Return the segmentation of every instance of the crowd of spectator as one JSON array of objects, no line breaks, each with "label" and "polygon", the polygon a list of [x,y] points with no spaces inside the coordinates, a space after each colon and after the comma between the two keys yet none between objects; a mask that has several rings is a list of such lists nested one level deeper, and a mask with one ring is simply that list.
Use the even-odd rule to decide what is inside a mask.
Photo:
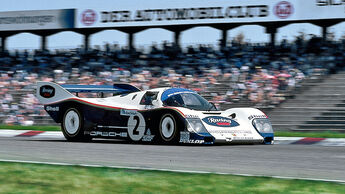
[{"label": "crowd of spectator", "polygon": [[306,78],[313,74],[322,72],[333,73],[344,66],[345,58],[345,42],[323,42],[318,36],[307,41],[299,39],[292,43],[282,42],[274,47],[268,44],[250,44],[233,41],[223,48],[217,49],[210,45],[202,45],[192,46],[182,49],[172,43],[164,42],[160,45],[153,44],[148,52],[121,48],[117,45],[104,45],[103,49],[93,49],[86,52],[81,48],[72,50],[66,50],[23,52],[6,52],[0,54],[0,121],[7,124],[33,125],[34,121],[33,117],[47,115],[34,96],[33,89],[36,81],[52,81],[62,84],[89,84],[96,85],[111,84],[115,82],[123,82],[132,84],[144,90],[164,86],[191,88],[199,92],[218,106],[246,101],[256,105],[275,105],[284,100],[284,96],[280,95],[292,91]]}]

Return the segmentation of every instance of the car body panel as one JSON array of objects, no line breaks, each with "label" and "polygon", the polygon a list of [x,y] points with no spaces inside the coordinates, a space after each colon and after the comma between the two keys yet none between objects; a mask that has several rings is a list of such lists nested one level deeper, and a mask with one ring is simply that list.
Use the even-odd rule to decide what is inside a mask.
[{"label": "car body panel", "polygon": [[[125,84],[119,88],[108,86],[82,86],[82,87],[66,85],[64,87],[52,82],[37,82],[36,95],[50,116],[58,123],[62,123],[63,115],[69,107],[76,107],[83,114],[83,124],[84,134],[92,137],[111,138],[121,138],[136,141],[151,142],[158,141],[158,130],[160,121],[163,114],[168,113],[172,115],[176,120],[179,132],[178,137],[178,142],[183,143],[208,144],[219,143],[273,143],[273,129],[267,133],[257,130],[253,123],[254,119],[267,119],[260,122],[267,126],[269,122],[267,116],[259,110],[254,108],[234,108],[223,111],[205,109],[201,110],[191,109],[185,102],[185,106],[169,106],[165,104],[170,97],[180,95],[185,98],[199,98],[196,92],[191,90],[180,88],[160,88],[144,91],[133,88],[129,85],[130,90],[122,89],[127,87]],[[77,92],[102,92],[117,93],[117,95],[103,98],[80,98],[69,91]],[[255,124],[262,127],[262,124],[256,122]]]}]

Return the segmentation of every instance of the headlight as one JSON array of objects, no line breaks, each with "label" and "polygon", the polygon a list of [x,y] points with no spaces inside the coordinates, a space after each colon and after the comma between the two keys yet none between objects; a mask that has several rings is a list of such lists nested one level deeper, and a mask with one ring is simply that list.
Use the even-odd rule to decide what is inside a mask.
[{"label": "headlight", "polygon": [[187,125],[189,131],[193,131],[199,134],[206,133],[208,133],[207,129],[205,127],[199,118],[188,118],[187,120],[186,118],[188,125],[188,127]]},{"label": "headlight", "polygon": [[273,133],[273,129],[269,120],[267,119],[255,119],[252,121],[253,125],[258,132],[261,133]]}]

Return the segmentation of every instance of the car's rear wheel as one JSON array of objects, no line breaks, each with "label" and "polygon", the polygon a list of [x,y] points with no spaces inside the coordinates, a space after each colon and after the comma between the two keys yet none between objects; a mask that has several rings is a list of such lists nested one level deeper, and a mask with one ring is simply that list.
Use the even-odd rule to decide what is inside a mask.
[{"label": "car's rear wheel", "polygon": [[159,131],[161,139],[163,142],[170,143],[175,142],[175,141],[177,138],[178,134],[178,130],[176,121],[173,115],[168,113],[163,115],[160,121],[159,127]]},{"label": "car's rear wheel", "polygon": [[68,141],[87,141],[91,139],[90,137],[86,137],[84,134],[83,123],[83,118],[81,113],[78,109],[74,108],[69,108],[65,113],[63,117],[62,124],[61,122],[62,130],[63,134]]}]

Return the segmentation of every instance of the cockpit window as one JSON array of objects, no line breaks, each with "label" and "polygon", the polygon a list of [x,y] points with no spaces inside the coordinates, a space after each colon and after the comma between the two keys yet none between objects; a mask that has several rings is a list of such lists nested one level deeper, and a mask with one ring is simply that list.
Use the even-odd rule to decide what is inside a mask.
[{"label": "cockpit window", "polygon": [[153,92],[149,91],[145,93],[140,102],[141,105],[152,105],[152,101],[157,99],[158,95],[158,92]]},{"label": "cockpit window", "polygon": [[166,106],[170,106],[183,107],[184,103],[182,98],[181,95],[174,95],[170,97],[163,102],[163,104],[168,105]]},{"label": "cockpit window", "polygon": [[172,95],[169,97],[164,101],[163,100],[163,104],[167,106],[184,107],[196,110],[208,111],[213,110],[217,110],[215,106],[202,97],[196,93],[190,92],[183,92]]}]

